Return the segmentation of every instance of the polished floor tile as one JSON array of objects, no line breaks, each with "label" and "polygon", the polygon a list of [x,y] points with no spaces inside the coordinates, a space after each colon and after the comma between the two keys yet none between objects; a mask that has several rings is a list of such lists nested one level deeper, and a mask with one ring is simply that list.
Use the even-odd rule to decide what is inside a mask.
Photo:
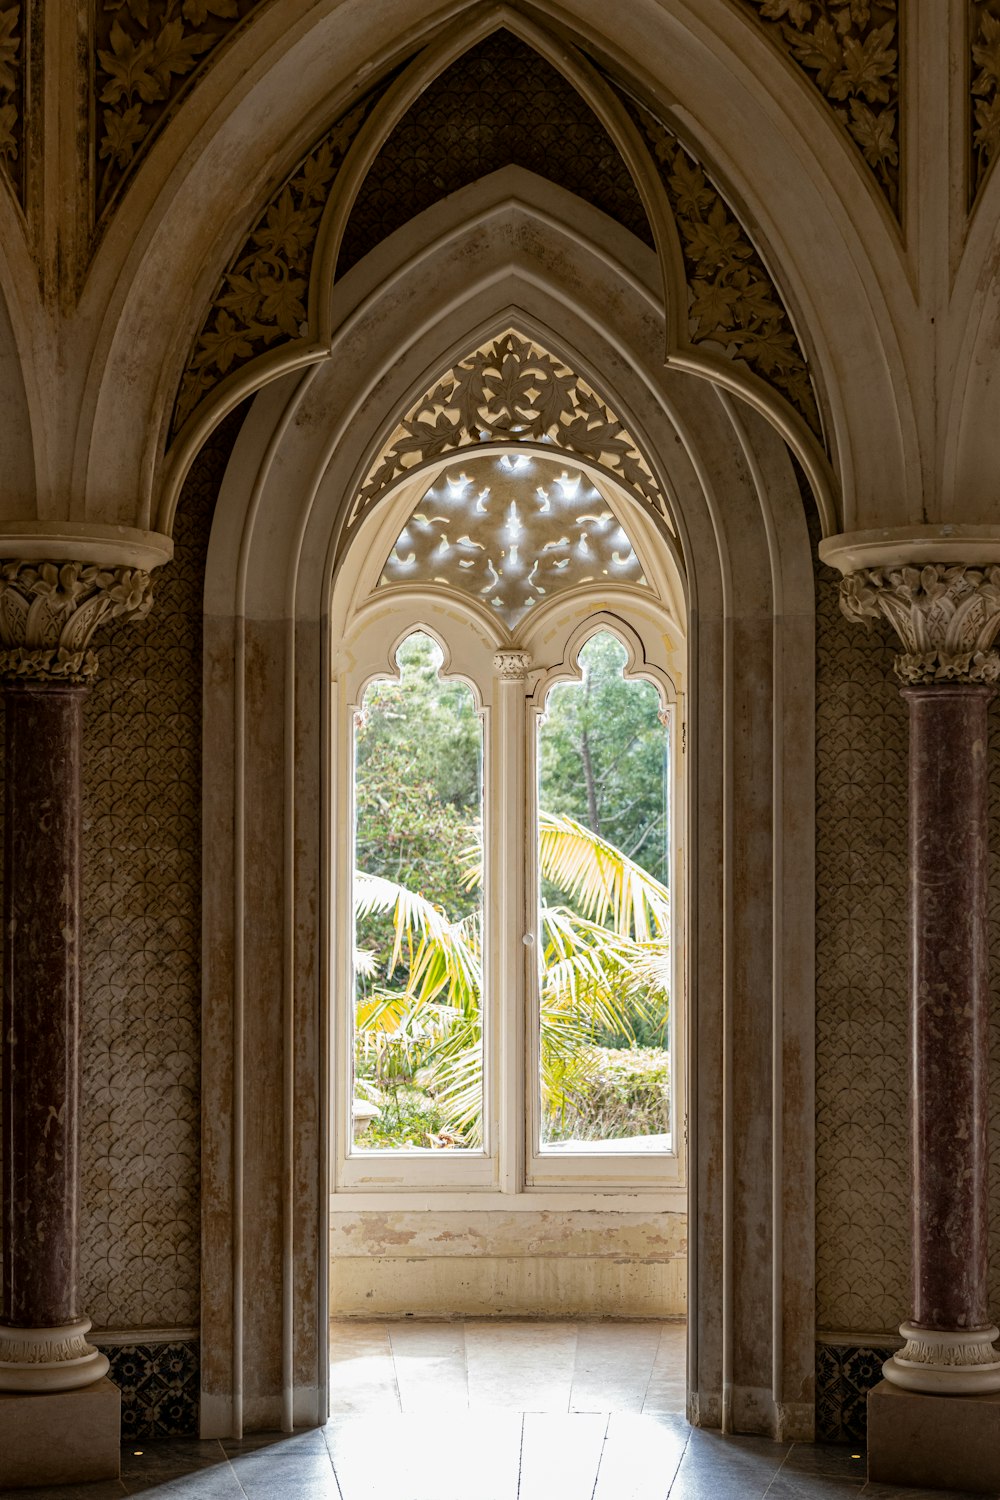
[{"label": "polished floor tile", "polygon": [[121,1481],[103,1484],[1,1492],[4,1500],[113,1500],[141,1494],[167,1500],[856,1500],[942,1500],[945,1493],[866,1484],[863,1452],[840,1446],[782,1443],[692,1429],[684,1419],[685,1328],[668,1322],[542,1323],[469,1319],[450,1322],[335,1323],[331,1343],[331,1420],[321,1430],[249,1436],[239,1441],[164,1441],[124,1449]]}]

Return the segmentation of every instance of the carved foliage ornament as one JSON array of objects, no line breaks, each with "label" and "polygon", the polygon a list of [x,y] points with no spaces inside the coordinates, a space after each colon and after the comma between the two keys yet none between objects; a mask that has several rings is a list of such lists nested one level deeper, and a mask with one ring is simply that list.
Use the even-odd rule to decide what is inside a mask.
[{"label": "carved foliage ornament", "polygon": [[961,682],[993,683],[1000,679],[1000,654],[992,648],[1000,625],[1000,567],[971,568],[960,565],[928,564],[921,568],[867,569],[849,575],[841,581],[841,606],[848,619],[867,623],[882,616],[891,624],[906,650],[894,660],[896,673],[904,683]]},{"label": "carved foliage ornament", "polygon": [[1000,3],[996,0],[969,0],[970,71],[971,197],[978,192],[1000,147]]},{"label": "carved foliage ornament", "polygon": [[215,294],[212,309],[197,338],[183,377],[173,416],[172,431],[177,432],[205,394],[225,376],[248,363],[277,343],[307,336],[307,300],[310,269],[322,215],[332,184],[354,137],[378,97],[375,92],[344,115],[285,181],[229,265]]},{"label": "carved foliage ornament", "polygon": [[199,67],[261,0],[98,0],[95,17],[94,66],[97,106],[98,208],[103,208],[124,180],[155,131]]},{"label": "carved foliage ornament", "polygon": [[22,5],[14,4],[0,8],[0,163],[21,196],[23,184],[23,70]]},{"label": "carved foliage ornament", "polygon": [[654,153],[680,234],[689,292],[689,338],[693,345],[719,346],[731,359],[738,360],[785,397],[815,432],[819,432],[818,412],[806,360],[774,282],[741,224],[700,166],[662,123],[643,109],[635,109],[636,117]]},{"label": "carved foliage ornament", "polygon": [[550,443],[555,451],[564,451],[604,466],[669,522],[669,512],[658,484],[636,444],[617,417],[581,378],[537,343],[510,330],[462,359],[410,408],[367,473],[348,521],[352,527],[362,512],[408,469],[447,453],[485,443],[529,441]]},{"label": "carved foliage ornament", "polygon": [[763,27],[815,84],[863,155],[893,209],[898,210],[899,186],[899,101],[900,95],[897,0],[745,0]]},{"label": "carved foliage ornament", "polygon": [[80,683],[95,675],[98,665],[96,653],[87,647],[97,626],[119,616],[148,614],[152,601],[150,574],[130,568],[101,569],[97,564],[41,562],[33,563],[12,560],[0,562],[0,676],[10,678],[53,678]]}]

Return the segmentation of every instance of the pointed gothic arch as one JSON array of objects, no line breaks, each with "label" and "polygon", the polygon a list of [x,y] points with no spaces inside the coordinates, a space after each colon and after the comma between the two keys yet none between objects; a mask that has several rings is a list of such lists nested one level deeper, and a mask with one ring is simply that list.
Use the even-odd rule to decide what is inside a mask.
[{"label": "pointed gothic arch", "polygon": [[[654,267],[628,259],[630,235],[576,208],[572,232],[559,233],[559,194],[546,190],[543,215],[523,173],[498,196],[481,183],[439,213],[513,226],[507,236],[430,233],[429,246],[392,267],[392,243],[356,278],[335,357],[269,385],[256,397],[231,460],[213,526],[206,582],[206,715],[216,728],[206,767],[206,908],[215,939],[205,956],[206,1098],[203,1431],[210,1436],[254,1424],[320,1420],[325,1410],[328,1174],[330,903],[339,900],[331,852],[336,835],[327,780],[331,694],[342,665],[330,632],[332,578],[366,551],[364,524],[350,545],[348,517],[380,451],[458,360],[512,328],[558,361],[568,392],[589,390],[624,427],[638,462],[668,499],[676,541],[655,505],[609,470],[647,554],[681,572],[689,671],[685,772],[690,819],[686,912],[689,962],[690,1314],[689,1411],[693,1420],[731,1430],[807,1436],[813,1424],[812,1085],[812,577],[807,526],[786,449],[764,419],[703,382],[663,367]],[[280,1225],[258,1245],[243,1230],[251,1201],[278,1204]],[[273,1146],[245,1128],[247,1099],[263,1099],[282,1127]],[[405,504],[406,473],[390,480],[371,510]]]}]

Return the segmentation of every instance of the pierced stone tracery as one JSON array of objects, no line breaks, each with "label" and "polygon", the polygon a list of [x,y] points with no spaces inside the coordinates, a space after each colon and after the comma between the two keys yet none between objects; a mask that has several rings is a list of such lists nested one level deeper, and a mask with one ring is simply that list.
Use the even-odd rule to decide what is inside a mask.
[{"label": "pierced stone tracery", "polygon": [[451,467],[426,491],[398,537],[380,578],[379,587],[409,582],[442,584],[479,600],[512,629],[541,601],[583,583],[606,582],[648,586],[628,535],[595,484],[577,468],[528,453],[480,457]]}]

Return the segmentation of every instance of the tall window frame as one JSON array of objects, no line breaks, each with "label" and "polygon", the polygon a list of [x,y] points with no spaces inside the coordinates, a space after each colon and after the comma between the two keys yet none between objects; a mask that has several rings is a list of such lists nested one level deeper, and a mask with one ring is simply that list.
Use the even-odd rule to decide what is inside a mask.
[{"label": "tall window frame", "polygon": [[[400,1207],[429,1192],[439,1204],[490,1203],[575,1206],[683,1193],[685,1181],[684,909],[683,692],[684,641],[678,594],[667,571],[649,563],[653,523],[603,479],[601,488],[640,554],[652,585],[642,594],[625,586],[580,585],[544,605],[512,631],[455,590],[424,582],[378,587],[381,565],[413,506],[413,483],[404,486],[361,542],[363,559],[331,616],[333,690],[331,700],[335,871],[332,920],[333,1054],[332,1187],[341,1205],[396,1201]],[[538,925],[535,786],[537,724],[549,691],[559,681],[580,680],[579,653],[594,635],[607,630],[626,647],[625,674],[654,684],[669,718],[671,950],[671,1144],[668,1152],[556,1154],[539,1150],[537,966],[532,937]],[[398,676],[394,652],[416,630],[430,636],[443,654],[438,676],[463,681],[473,693],[483,726],[483,838],[486,892],[484,916],[483,1039],[484,1114],[482,1151],[388,1151],[358,1154],[353,1148],[351,1068],[354,1002],[352,901],[355,715],[372,680]]]}]

